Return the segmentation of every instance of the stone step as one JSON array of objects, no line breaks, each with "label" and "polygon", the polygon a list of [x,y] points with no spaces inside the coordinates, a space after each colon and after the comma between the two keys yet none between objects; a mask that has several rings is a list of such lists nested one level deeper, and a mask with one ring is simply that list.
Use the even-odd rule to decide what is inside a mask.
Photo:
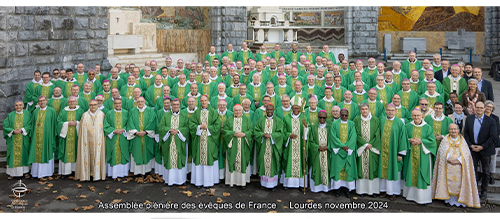
[{"label": "stone step", "polygon": [[500,205],[500,194],[498,193],[488,193],[487,196],[488,198],[487,203],[489,204]]},{"label": "stone step", "polygon": [[500,180],[500,168],[498,167],[496,167],[496,173],[493,173],[493,178],[496,180]]},{"label": "stone step", "polygon": [[1,168],[0,166],[0,174],[5,174],[6,172],[6,168]]},{"label": "stone step", "polygon": [[133,58],[131,59],[142,58],[153,58],[162,57],[166,54],[162,53],[140,53],[138,54],[116,54],[108,56],[110,57],[118,57],[126,59]]}]

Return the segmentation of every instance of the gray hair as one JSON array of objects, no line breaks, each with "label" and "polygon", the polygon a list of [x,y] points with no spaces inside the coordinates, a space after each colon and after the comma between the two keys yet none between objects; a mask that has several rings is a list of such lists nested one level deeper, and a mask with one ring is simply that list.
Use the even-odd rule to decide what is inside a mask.
[{"label": "gray hair", "polygon": [[486,102],[484,103],[486,107],[488,104],[492,104],[493,106],[493,110],[492,108],[493,112],[495,109],[495,105],[493,101],[489,100],[486,100],[488,101],[484,101]]},{"label": "gray hair", "polygon": [[369,109],[369,104],[367,103],[362,103],[359,105],[359,109],[361,109],[363,107],[368,107]]},{"label": "gray hair", "polygon": [[115,71],[118,72],[118,68],[114,67],[111,69],[111,72]]},{"label": "gray hair", "polygon": [[146,66],[144,67],[145,71],[146,69],[150,70],[152,69],[148,66]]},{"label": "gray hair", "polygon": [[467,84],[469,85],[471,81],[472,82],[476,82],[474,83],[478,84],[478,81],[476,79],[472,78],[469,79]]},{"label": "gray hair", "polygon": [[289,95],[285,94],[284,93],[281,97],[281,99],[284,99],[285,97],[289,99],[290,99]]},{"label": "gray hair", "polygon": [[425,97],[423,97],[419,99],[419,103],[420,102],[423,100],[427,101],[429,100]]}]

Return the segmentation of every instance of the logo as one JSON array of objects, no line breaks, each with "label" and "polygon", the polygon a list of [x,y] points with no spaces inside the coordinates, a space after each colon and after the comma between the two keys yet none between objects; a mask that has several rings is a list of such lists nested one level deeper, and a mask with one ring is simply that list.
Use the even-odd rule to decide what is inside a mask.
[{"label": "logo", "polygon": [[28,190],[25,184],[20,180],[14,184],[12,190],[13,194],[17,197],[20,198],[24,196]]}]

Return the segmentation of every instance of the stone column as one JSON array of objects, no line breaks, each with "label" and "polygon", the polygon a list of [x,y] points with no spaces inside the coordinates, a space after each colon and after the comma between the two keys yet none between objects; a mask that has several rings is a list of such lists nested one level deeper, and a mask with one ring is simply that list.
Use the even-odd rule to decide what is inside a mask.
[{"label": "stone column", "polygon": [[349,55],[359,57],[379,57],[378,44],[378,6],[371,6],[369,7],[347,7],[346,20],[346,37],[347,45],[351,46]]},{"label": "stone column", "polygon": [[234,51],[238,51],[241,49],[241,45],[247,38],[247,12],[246,7],[211,7],[211,31],[212,45],[214,45],[216,49],[216,53],[221,54],[224,52],[228,43],[232,43]]}]

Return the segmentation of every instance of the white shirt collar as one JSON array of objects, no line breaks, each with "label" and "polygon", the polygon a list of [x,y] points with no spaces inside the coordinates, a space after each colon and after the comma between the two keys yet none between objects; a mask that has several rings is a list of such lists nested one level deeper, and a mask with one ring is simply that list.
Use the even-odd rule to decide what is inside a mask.
[{"label": "white shirt collar", "polygon": [[25,112],[22,110],[19,112],[15,111],[17,115],[18,114],[23,114]]},{"label": "white shirt collar", "polygon": [[439,121],[437,122],[442,121],[445,119],[445,116],[443,112],[440,117],[436,117],[435,112],[435,111],[431,114],[431,118],[435,121]]},{"label": "white shirt collar", "polygon": [[362,120],[364,121],[368,121],[372,118],[372,114],[370,112],[369,114],[366,118],[362,115],[360,115]]},{"label": "white shirt collar", "polygon": [[286,109],[283,105],[282,107],[283,111],[290,111],[291,109],[291,105],[287,108]]},{"label": "white shirt collar", "polygon": [[135,83],[132,85],[131,85],[127,83],[127,87],[135,87],[136,85],[136,83]]},{"label": "white shirt collar", "polygon": [[387,120],[392,120],[390,121],[395,120],[393,119],[397,117],[394,116],[395,117],[391,118],[386,117]]},{"label": "white shirt collar", "polygon": [[220,111],[218,108],[217,110],[220,116],[221,115],[226,115],[227,111],[227,109],[223,111]]},{"label": "white shirt collar", "polygon": [[147,107],[145,104],[144,107],[142,109],[137,106],[137,108],[139,111],[140,112],[144,112],[144,111]]},{"label": "white shirt collar", "polygon": [[163,106],[162,110],[163,108],[164,113],[166,113],[170,111],[171,110],[166,110]]},{"label": "white shirt collar", "polygon": [[114,112],[118,113],[122,112],[121,108],[120,110],[118,110],[114,109]]},{"label": "white shirt collar", "polygon": [[53,94],[51,99],[62,99],[63,97],[63,95],[58,96],[60,97],[55,97]]},{"label": "white shirt collar", "polygon": [[416,125],[414,120],[413,122],[412,120],[411,124],[417,127],[422,127],[426,124],[427,124],[422,118],[421,123],[422,124]]},{"label": "white shirt collar", "polygon": [[196,105],[195,108],[192,110],[189,109],[189,107],[186,108],[187,112],[191,114],[195,112],[197,109]]},{"label": "white shirt collar", "polygon": [[401,73],[401,69],[398,71],[396,72],[393,68],[392,73],[395,74],[400,74]]},{"label": "white shirt collar", "polygon": [[79,109],[79,107],[77,104],[76,107],[74,109],[70,109],[70,107],[68,106],[65,107],[64,110],[69,111],[75,111]]},{"label": "white shirt collar", "polygon": [[294,115],[293,112],[291,114],[292,118],[296,119],[300,117],[301,113],[297,114],[299,115]]},{"label": "white shirt collar", "polygon": [[348,122],[348,120],[344,121],[341,119],[340,118],[340,123],[345,124],[349,123]]},{"label": "white shirt collar", "polygon": [[424,92],[425,95],[429,97],[436,97],[441,95],[436,91],[435,91],[433,95],[430,95],[428,91],[428,90]]},{"label": "white shirt collar", "polygon": [[326,122],[322,124],[320,123],[318,123],[318,127],[321,128],[326,128],[327,123]]},{"label": "white shirt collar", "polygon": [[97,111],[94,113],[91,112],[89,108],[89,113],[92,117],[96,116],[96,115],[98,111]]},{"label": "white shirt collar", "polygon": [[154,82],[154,87],[157,88],[162,88],[163,87],[163,83],[160,83],[160,85],[156,85]]},{"label": "white shirt collar", "polygon": [[326,95],[324,98],[323,96],[323,100],[327,102],[333,102],[335,100],[333,96],[332,96],[328,99],[327,99]]}]

